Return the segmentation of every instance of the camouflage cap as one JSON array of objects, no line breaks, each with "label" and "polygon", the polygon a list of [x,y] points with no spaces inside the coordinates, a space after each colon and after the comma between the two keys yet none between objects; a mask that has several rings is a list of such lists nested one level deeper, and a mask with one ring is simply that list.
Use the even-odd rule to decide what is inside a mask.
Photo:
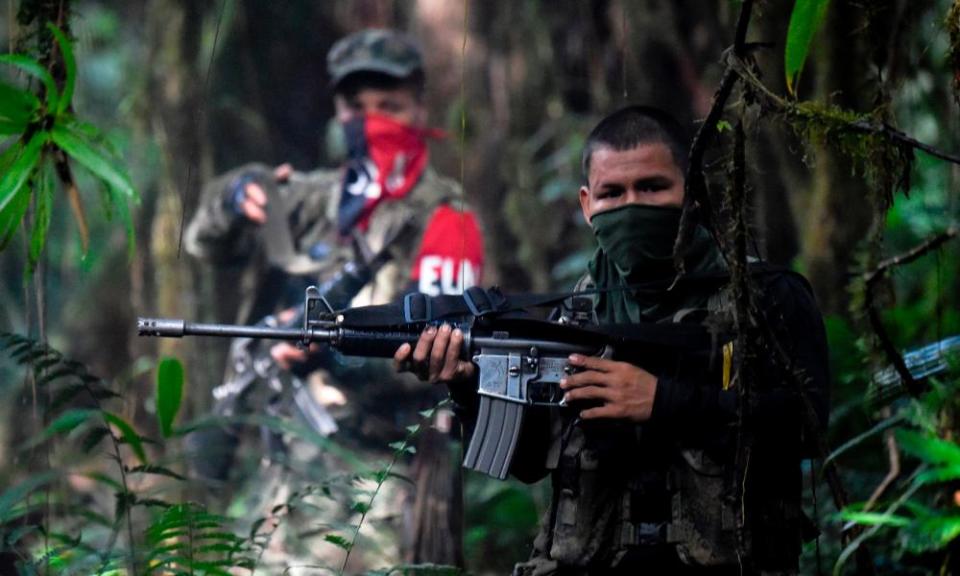
[{"label": "camouflage cap", "polygon": [[336,86],[349,74],[362,71],[377,72],[398,78],[406,78],[423,67],[421,51],[411,37],[397,31],[381,29],[367,29],[352,34],[337,41],[327,55],[327,66],[332,85]]}]

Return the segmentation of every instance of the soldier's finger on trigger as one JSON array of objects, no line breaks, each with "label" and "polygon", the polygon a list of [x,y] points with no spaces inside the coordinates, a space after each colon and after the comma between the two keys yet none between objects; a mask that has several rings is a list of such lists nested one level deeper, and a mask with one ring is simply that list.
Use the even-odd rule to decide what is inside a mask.
[{"label": "soldier's finger on trigger", "polygon": [[573,389],[596,384],[598,379],[601,374],[592,370],[585,370],[566,376],[565,381],[565,389]]}]

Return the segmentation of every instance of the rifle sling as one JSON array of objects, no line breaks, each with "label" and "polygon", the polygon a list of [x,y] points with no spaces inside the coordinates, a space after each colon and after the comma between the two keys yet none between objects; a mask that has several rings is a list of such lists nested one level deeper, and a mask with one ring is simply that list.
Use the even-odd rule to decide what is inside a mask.
[{"label": "rifle sling", "polygon": [[642,344],[674,349],[706,350],[715,346],[719,335],[698,324],[667,323],[607,324],[600,326],[584,326],[562,325],[537,319],[527,314],[531,308],[557,305],[565,299],[582,293],[526,294],[512,295],[508,298],[494,288],[487,291],[489,301],[501,302],[495,310],[483,311],[476,307],[476,292],[481,288],[471,288],[468,293],[473,292],[473,302],[469,305],[462,296],[444,296],[430,297],[417,293],[407,295],[403,303],[351,308],[337,313],[342,316],[339,326],[351,329],[419,329],[429,324],[444,321],[456,322],[470,317],[474,318],[474,326],[506,332],[515,327],[518,333],[527,333],[541,325],[543,331],[558,336],[567,330],[574,339],[609,342],[614,345]]}]

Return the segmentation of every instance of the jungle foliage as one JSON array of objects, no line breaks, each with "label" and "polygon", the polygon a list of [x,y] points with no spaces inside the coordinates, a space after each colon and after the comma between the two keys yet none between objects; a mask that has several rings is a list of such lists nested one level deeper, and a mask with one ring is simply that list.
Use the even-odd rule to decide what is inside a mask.
[{"label": "jungle foliage", "polygon": [[[376,549],[376,537],[362,531],[386,485],[407,480],[395,473],[425,424],[412,425],[404,439],[383,449],[383,462],[360,462],[344,447],[293,421],[264,415],[198,420],[209,403],[208,382],[220,377],[223,349],[162,349],[131,341],[133,310],[224,319],[232,302],[209,272],[178,258],[178,234],[198,179],[247,159],[317,163],[320,127],[330,116],[329,104],[281,99],[287,93],[324,100],[322,58],[283,71],[300,51],[322,54],[342,32],[370,24],[414,29],[435,49],[430,72],[434,113],[459,143],[434,151],[440,168],[458,177],[489,228],[492,280],[513,290],[562,288],[579,275],[592,245],[575,206],[582,138],[597,116],[625,101],[649,100],[699,124],[687,194],[709,213],[728,261],[742,263],[754,251],[809,275],[826,312],[834,381],[832,424],[824,443],[836,447],[808,466],[807,507],[823,534],[804,551],[804,573],[955,573],[960,531],[960,464],[957,360],[944,353],[946,368],[929,377],[913,378],[902,352],[960,334],[959,159],[948,151],[960,149],[960,2],[887,1],[863,6],[829,1],[678,3],[615,1],[449,3],[445,10],[429,2],[266,3],[246,1],[56,2],[20,1],[0,78],[0,304],[6,312],[0,338],[0,384],[7,412],[0,471],[0,569],[25,574],[219,574],[300,569],[349,573],[351,556]],[[285,462],[289,490],[268,503],[272,482],[253,453],[238,462],[233,476],[245,485],[220,500],[186,472],[185,435],[226,425],[270,429],[336,458],[336,470],[313,462]],[[547,488],[467,478],[468,569],[502,572],[527,553]],[[457,574],[455,567],[400,565],[376,573]],[[751,319],[749,278],[735,272],[743,323]],[[85,210],[95,189],[104,219],[88,223]],[[320,565],[309,551],[317,546],[332,550],[335,561]],[[882,387],[876,375],[885,368],[897,377]],[[834,510],[819,501],[829,492]]]}]

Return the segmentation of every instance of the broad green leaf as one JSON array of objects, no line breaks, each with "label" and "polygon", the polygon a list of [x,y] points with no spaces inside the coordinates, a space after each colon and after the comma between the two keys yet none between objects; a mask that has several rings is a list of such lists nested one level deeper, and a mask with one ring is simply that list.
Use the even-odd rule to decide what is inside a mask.
[{"label": "broad green leaf", "polygon": [[148,464],[145,452],[143,448],[141,437],[135,431],[132,426],[120,417],[110,412],[103,412],[103,416],[106,421],[116,427],[120,432],[121,436],[130,446],[133,451],[140,461],[144,464]]},{"label": "broad green leaf", "polygon": [[23,121],[13,120],[7,119],[0,116],[0,136],[9,135],[18,135],[23,133],[26,129],[27,123]]},{"label": "broad green leaf", "polygon": [[960,447],[956,443],[931,436],[924,435],[911,430],[900,430],[895,433],[900,446],[905,452],[931,464],[943,464],[951,466],[960,466]]},{"label": "broad green leaf", "polygon": [[55,81],[53,77],[46,68],[41,65],[38,61],[30,57],[18,54],[4,54],[0,56],[0,64],[7,64],[17,68],[40,79],[44,86],[46,92],[45,97],[48,110],[57,110],[58,94]]},{"label": "broad green leaf", "polygon": [[40,103],[36,96],[32,92],[1,82],[0,83],[0,117],[12,122],[26,124],[39,107]]},{"label": "broad green leaf", "polygon": [[119,161],[121,156],[119,151],[111,140],[95,125],[91,123],[83,121],[68,113],[66,113],[58,119],[57,124],[63,126],[69,130],[85,138],[90,142],[101,147],[109,154],[112,159]]},{"label": "broad green leaf", "polygon": [[937,468],[924,472],[917,477],[918,482],[926,484],[947,482],[960,479],[960,465],[953,464],[942,468]]},{"label": "broad green leaf", "polygon": [[47,166],[42,166],[36,171],[35,186],[35,213],[33,229],[31,234],[28,258],[28,270],[32,271],[38,262],[47,238],[51,217],[53,198],[53,177]]},{"label": "broad green leaf", "polygon": [[869,512],[843,511],[839,516],[844,520],[849,521],[864,525],[903,527],[907,526],[911,524],[911,519],[904,517],[890,514]]},{"label": "broad green leaf", "polygon": [[71,102],[74,90],[76,75],[76,64],[72,44],[59,28],[52,23],[48,23],[48,28],[55,37],[60,49],[63,59],[65,70],[65,77],[63,89],[57,104],[56,113],[59,117],[69,106]]},{"label": "broad green leaf", "polygon": [[72,409],[66,411],[48,425],[43,435],[46,438],[59,434],[70,432],[97,414],[97,410],[85,409]]},{"label": "broad green leaf", "polygon": [[796,0],[791,16],[787,34],[785,53],[785,72],[788,92],[792,95],[807,58],[813,37],[821,25],[830,0]]},{"label": "broad green leaf", "polygon": [[[7,207],[0,210],[0,250],[4,249],[13,237],[29,205],[30,194],[28,189],[22,189],[11,200]],[[0,174],[6,174],[10,166],[19,156],[23,149],[23,142],[18,140],[7,148],[0,156]]]},{"label": "broad green leaf", "polygon": [[936,516],[917,521],[904,530],[905,548],[912,553],[916,554],[943,549],[960,534],[960,516]]},{"label": "broad green leaf", "polygon": [[0,250],[5,249],[9,243],[15,236],[17,230],[29,206],[30,196],[30,191],[26,187],[18,191],[13,199],[0,213]]},{"label": "broad green leaf", "polygon": [[8,204],[14,199],[16,194],[27,181],[31,173],[39,162],[43,147],[47,142],[50,135],[44,131],[38,131],[30,139],[15,158],[0,178],[0,213],[6,210]]},{"label": "broad green leaf", "polygon": [[128,258],[132,260],[136,252],[136,236],[133,221],[127,199],[123,198],[116,194],[113,188],[109,188],[110,195],[124,225],[127,239],[127,248]]},{"label": "broad green leaf", "polygon": [[158,366],[156,386],[157,412],[161,432],[164,437],[169,438],[173,432],[173,424],[181,405],[184,381],[184,372],[182,364],[178,359],[172,357],[162,358]]},{"label": "broad green leaf", "polygon": [[99,178],[129,199],[136,197],[133,185],[123,169],[115,167],[109,158],[86,138],[58,124],[52,130],[53,141],[72,158],[89,170]]}]

